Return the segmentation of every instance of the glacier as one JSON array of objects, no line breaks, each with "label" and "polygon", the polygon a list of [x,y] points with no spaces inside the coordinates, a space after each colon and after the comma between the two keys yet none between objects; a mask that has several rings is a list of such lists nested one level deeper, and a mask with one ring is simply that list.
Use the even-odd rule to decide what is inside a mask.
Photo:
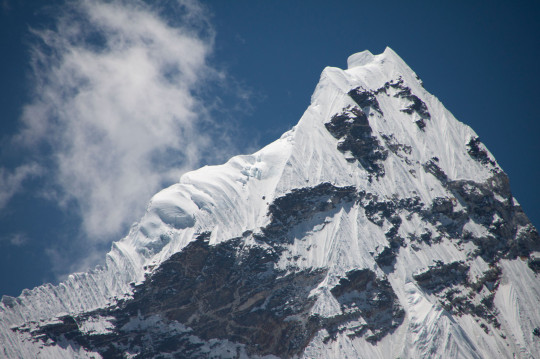
[{"label": "glacier", "polygon": [[86,273],[75,273],[57,286],[46,284],[24,292],[17,298],[4,296],[0,304],[0,358],[129,358],[133,357],[240,358],[540,358],[540,236],[510,192],[509,179],[473,130],[458,120],[432,95],[425,90],[420,79],[391,48],[376,56],[366,50],[348,57],[348,69],[324,68],[308,108],[296,126],[253,155],[236,156],[223,165],[204,167],[183,175],[178,183],[154,195],[142,219],[133,225],[126,237],[113,244],[104,265]]}]

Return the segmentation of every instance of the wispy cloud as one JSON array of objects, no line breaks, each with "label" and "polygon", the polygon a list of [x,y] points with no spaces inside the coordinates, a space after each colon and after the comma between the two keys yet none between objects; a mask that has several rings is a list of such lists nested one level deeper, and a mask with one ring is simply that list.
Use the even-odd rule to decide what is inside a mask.
[{"label": "wispy cloud", "polygon": [[24,164],[14,169],[0,168],[0,209],[6,206],[6,205],[13,196],[23,188],[24,181],[32,177],[40,175],[44,170],[36,163],[32,163],[30,164]]},{"label": "wispy cloud", "polygon": [[14,246],[20,247],[27,243],[29,240],[28,236],[25,233],[21,232],[17,232],[15,233],[11,233],[11,234],[0,237],[0,242],[6,242]]},{"label": "wispy cloud", "polygon": [[[214,122],[200,97],[212,84],[226,82],[226,76],[208,63],[213,46],[214,33],[203,8],[195,1],[162,2],[158,5],[135,1],[117,1],[83,0],[67,4],[59,11],[54,28],[33,30],[36,40],[31,52],[34,88],[33,99],[23,110],[21,131],[13,140],[17,145],[43,153],[52,166],[23,165],[13,171],[0,172],[0,184],[6,184],[0,192],[0,209],[19,188],[27,176],[44,171],[55,189],[55,198],[59,204],[75,203],[82,220],[82,228],[88,240],[98,244],[108,241],[140,217],[150,196],[165,185],[176,182],[182,173],[198,165],[214,153],[224,154],[227,141],[221,124]],[[220,151],[216,151],[216,143],[221,143]]]}]

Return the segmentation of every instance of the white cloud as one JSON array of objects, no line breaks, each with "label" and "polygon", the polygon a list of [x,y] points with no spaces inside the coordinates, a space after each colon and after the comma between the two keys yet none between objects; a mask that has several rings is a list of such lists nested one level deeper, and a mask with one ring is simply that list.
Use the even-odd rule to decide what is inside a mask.
[{"label": "white cloud", "polygon": [[4,168],[0,168],[0,209],[5,207],[9,201],[16,193],[20,191],[23,186],[24,181],[32,177],[38,176],[43,172],[41,167],[35,163],[22,165],[12,170]]},{"label": "white cloud", "polygon": [[[168,10],[136,1],[77,1],[63,8],[54,29],[34,31],[41,43],[32,49],[35,89],[33,101],[23,109],[23,128],[14,142],[33,149],[45,148],[54,165],[50,172],[61,203],[75,202],[79,208],[83,230],[92,241],[108,241],[140,217],[150,196],[164,185],[177,181],[180,174],[200,164],[202,157],[214,150],[216,131],[207,130],[216,127],[196,94],[201,88],[216,80],[223,81],[224,75],[209,65],[207,61],[213,46],[213,32],[201,7],[196,2],[186,1],[175,3],[167,2]],[[19,187],[25,173],[31,173],[31,168],[24,165],[13,174],[0,176],[0,181],[11,183],[11,190],[0,196],[0,208]]]}]

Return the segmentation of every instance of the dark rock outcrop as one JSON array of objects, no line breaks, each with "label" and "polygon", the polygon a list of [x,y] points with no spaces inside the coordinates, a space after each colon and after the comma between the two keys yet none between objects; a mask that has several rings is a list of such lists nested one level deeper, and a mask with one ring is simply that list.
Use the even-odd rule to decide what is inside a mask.
[{"label": "dark rock outcrop", "polygon": [[477,161],[485,165],[496,166],[496,162],[491,159],[486,150],[483,149],[479,146],[482,145],[479,137],[472,137],[467,144],[467,151],[470,156]]},{"label": "dark rock outcrop", "polygon": [[377,195],[361,191],[359,194],[359,203],[364,209],[367,219],[381,228],[386,221],[391,224],[385,235],[388,241],[389,246],[375,256],[376,262],[383,267],[389,267],[392,271],[394,262],[393,259],[401,246],[405,246],[405,239],[398,234],[399,229],[402,223],[401,215],[409,215],[413,213],[418,213],[423,209],[423,204],[418,197],[380,200]]},{"label": "dark rock outcrop", "polygon": [[268,214],[271,218],[271,223],[261,230],[267,239],[283,239],[287,231],[293,226],[301,222],[312,218],[315,214],[329,211],[346,202],[354,202],[357,198],[357,189],[353,186],[338,187],[328,183],[322,183],[314,187],[307,187],[293,190],[283,196],[276,198],[269,206]]},{"label": "dark rock outcrop", "polygon": [[395,263],[396,253],[397,252],[390,247],[386,247],[386,245],[380,252],[376,254],[374,258],[375,258],[376,263],[381,267],[393,267]]},{"label": "dark rock outcrop", "polygon": [[[402,323],[405,314],[388,280],[384,278],[378,278],[374,272],[368,269],[350,270],[345,277],[340,279],[339,284],[330,290],[333,296],[338,300],[343,314],[335,317],[326,319],[325,327],[331,336],[341,332],[346,332],[350,336],[361,336],[366,335],[366,341],[376,342],[387,334],[392,332]],[[343,325],[343,318],[345,318],[354,325]],[[357,320],[362,318],[363,324],[359,324]]]},{"label": "dark rock outcrop", "polygon": [[358,87],[348,92],[348,94],[358,105],[362,110],[367,109],[367,110],[372,109],[382,115],[384,115],[380,108],[380,106],[374,92],[366,90],[360,87]]},{"label": "dark rock outcrop", "polygon": [[436,156],[431,159],[423,164],[424,171],[428,173],[430,173],[436,178],[444,184],[448,181],[448,177],[444,171],[440,168],[438,164],[439,160]]},{"label": "dark rock outcrop", "polygon": [[379,88],[375,93],[384,93],[388,95],[389,90],[392,89],[394,93],[394,97],[408,100],[409,103],[401,111],[410,115],[416,114],[416,118],[415,123],[423,132],[426,126],[426,120],[430,120],[431,116],[426,105],[419,97],[412,93],[411,89],[406,85],[401,77],[400,77],[395,81],[386,82],[383,87]]},{"label": "dark rock outcrop", "polygon": [[408,145],[402,144],[398,142],[393,134],[388,135],[384,134],[381,134],[381,138],[382,137],[388,149],[397,156],[405,161],[409,165],[411,165],[411,162],[409,158],[412,152],[412,147]]},{"label": "dark rock outcrop", "polygon": [[536,273],[540,273],[540,257],[530,257],[527,263],[529,267],[532,270]]},{"label": "dark rock outcrop", "polygon": [[346,159],[353,163],[356,159],[369,173],[379,177],[384,176],[385,172],[383,162],[388,157],[388,152],[384,147],[380,145],[379,140],[374,136],[367,117],[363,110],[357,107],[347,107],[343,112],[332,117],[331,121],[325,124],[326,129],[337,139],[340,140],[338,144],[338,150],[347,155],[350,153],[352,157]]},{"label": "dark rock outcrop", "polygon": [[[462,262],[454,262],[448,263],[436,262],[436,264],[421,272],[412,276],[421,287],[435,295],[439,300],[444,309],[453,314],[458,315],[468,314],[483,319],[497,327],[501,326],[496,318],[497,313],[493,306],[494,297],[499,284],[499,280],[502,272],[499,267],[493,266],[474,282],[469,279],[469,266]],[[487,333],[488,329],[485,324],[482,326]]]},{"label": "dark rock outcrop", "polygon": [[513,259],[518,256],[527,257],[534,251],[540,250],[540,236],[520,207],[515,205],[511,192],[508,178],[503,171],[495,174],[484,183],[462,180],[448,182],[448,188],[467,210],[468,217],[473,222],[481,224],[488,229],[490,235],[480,238],[472,238],[473,242],[479,247],[477,254],[490,263],[494,263],[500,258],[508,258]]}]

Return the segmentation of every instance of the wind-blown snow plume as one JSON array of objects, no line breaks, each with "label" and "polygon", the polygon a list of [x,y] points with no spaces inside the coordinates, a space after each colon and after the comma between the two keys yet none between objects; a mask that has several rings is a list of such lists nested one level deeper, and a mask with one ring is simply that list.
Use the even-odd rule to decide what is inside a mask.
[{"label": "wind-blown snow plume", "polygon": [[202,8],[196,2],[184,1],[151,5],[137,1],[78,1],[63,8],[53,29],[33,31],[38,40],[32,50],[35,89],[33,100],[23,110],[23,129],[14,141],[28,148],[45,148],[54,165],[50,172],[56,189],[56,198],[62,204],[75,202],[80,211],[84,232],[95,241],[106,240],[116,235],[140,215],[150,195],[164,185],[176,181],[181,173],[199,164],[205,152],[211,149],[210,132],[200,130],[212,121],[196,95],[203,83],[224,76],[208,64],[207,59],[213,47],[213,31]]}]

